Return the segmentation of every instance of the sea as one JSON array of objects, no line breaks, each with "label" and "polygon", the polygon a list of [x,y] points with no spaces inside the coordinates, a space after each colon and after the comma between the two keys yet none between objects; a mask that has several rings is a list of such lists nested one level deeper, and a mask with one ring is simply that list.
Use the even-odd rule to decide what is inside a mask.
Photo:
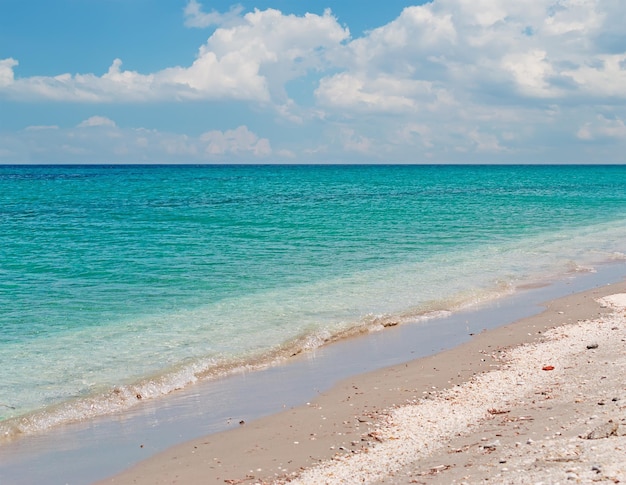
[{"label": "sea", "polygon": [[122,411],[206,380],[269,367],[351,336],[439,318],[567,275],[594,271],[601,265],[626,261],[626,167],[612,165],[560,166],[422,165],[396,166],[300,165],[224,166],[105,165],[63,166],[0,166],[0,440],[11,440],[63,424]]}]

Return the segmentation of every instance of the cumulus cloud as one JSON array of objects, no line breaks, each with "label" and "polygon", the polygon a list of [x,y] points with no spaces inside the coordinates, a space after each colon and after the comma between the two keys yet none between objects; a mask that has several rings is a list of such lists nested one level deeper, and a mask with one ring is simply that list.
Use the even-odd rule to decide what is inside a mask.
[{"label": "cumulus cloud", "polygon": [[372,141],[364,136],[357,133],[353,130],[348,128],[344,128],[341,132],[341,139],[345,150],[350,151],[366,154],[370,153],[372,149]]},{"label": "cumulus cloud", "polygon": [[[16,99],[48,99],[60,101],[97,102],[126,102],[215,99],[225,99],[267,102],[276,96],[278,103],[286,103],[285,83],[312,70],[321,69],[325,62],[326,51],[333,49],[349,36],[349,32],[340,25],[328,9],[323,15],[307,14],[303,16],[285,15],[275,9],[255,10],[244,15],[231,25],[217,28],[198,52],[195,61],[189,66],[175,66],[153,73],[144,74],[131,70],[123,70],[121,59],[115,59],[105,74],[62,74],[52,77],[36,76],[16,79],[13,68],[18,64],[14,59],[0,60],[0,94]],[[190,22],[199,25],[224,22],[221,17],[203,17],[196,2],[189,2],[186,11]],[[241,10],[233,10],[228,16],[235,17]]]},{"label": "cumulus cloud", "polygon": [[184,10],[185,24],[194,27],[218,26],[198,52],[191,66],[174,66],[157,72],[144,74],[122,68],[122,60],[115,59],[104,75],[84,74],[16,78],[14,72],[17,61],[11,58],[0,60],[0,87],[6,96],[96,102],[204,99],[239,99],[265,102],[278,97],[285,104],[285,83],[311,72],[334,72],[321,78],[316,95],[322,105],[377,110],[387,107],[389,111],[419,109],[424,101],[423,96],[434,89],[465,92],[498,87],[506,92],[528,98],[558,98],[576,93],[601,97],[626,95],[626,52],[606,52],[607,38],[618,37],[625,15],[617,2],[584,0],[539,0],[531,3],[502,0],[438,0],[422,5],[405,8],[395,20],[349,42],[349,33],[327,9],[323,14],[287,15],[275,9],[255,10],[244,14],[241,6],[224,13],[213,11],[206,14],[197,0],[190,0]]},{"label": "cumulus cloud", "polygon": [[[403,9],[393,20],[354,39],[329,9],[321,14],[289,15],[272,8],[245,12],[238,6],[225,13],[204,9],[200,0],[188,0],[183,12],[186,27],[210,28],[207,41],[198,48],[194,62],[146,74],[124,68],[121,59],[114,59],[104,74],[62,74],[52,77],[20,77],[15,58],[0,60],[0,97],[16,100],[52,100],[93,103],[234,100],[248,102],[270,122],[289,126],[282,148],[273,137],[272,144],[244,127],[207,132],[198,137],[162,136],[159,141],[148,132],[126,141],[130,151],[141,144],[146,151],[157,145],[166,153],[190,158],[239,156],[266,157],[282,153],[323,158],[338,153],[352,153],[379,159],[393,153],[396,159],[415,160],[416,154],[454,162],[458,153],[505,157],[515,153],[531,156],[551,147],[557,150],[568,142],[595,141],[624,142],[622,120],[626,119],[626,10],[618,0],[535,0],[531,2],[513,2],[509,0],[437,0]],[[303,133],[315,127],[322,138],[294,144],[285,139],[293,134],[297,124]],[[104,124],[111,132],[120,128]]]},{"label": "cumulus cloud", "polygon": [[238,23],[240,22],[240,15],[244,8],[240,6],[233,6],[229,12],[224,14],[214,10],[212,12],[208,13],[203,12],[202,7],[196,0],[190,0],[184,9],[185,25],[188,27],[199,28],[203,28],[220,25]]},{"label": "cumulus cloud", "polygon": [[[387,109],[392,112],[398,109],[397,95],[402,94],[401,105],[406,108],[419,108],[421,91],[398,90],[398,86],[409,86],[421,82],[473,96],[482,90],[498,90],[512,98],[517,96],[523,99],[559,99],[569,95],[582,95],[600,98],[626,95],[625,52],[609,54],[603,52],[597,40],[605,31],[614,31],[616,26],[625,16],[616,2],[565,0],[556,3],[552,0],[529,2],[511,2],[507,0],[436,0],[424,5],[405,8],[397,19],[348,44],[345,50],[335,61],[344,71],[322,79],[316,94],[321,103],[333,106],[340,98],[344,110],[350,103],[356,110],[368,106],[373,110]],[[381,83],[380,79],[393,79],[394,83]],[[337,96],[351,91],[351,96]]]},{"label": "cumulus cloud", "polygon": [[396,143],[406,145],[406,144],[413,145],[418,144],[430,149],[434,146],[432,140],[433,133],[431,127],[425,124],[410,122],[405,125],[400,127],[394,137]]},{"label": "cumulus cloud", "polygon": [[576,83],[580,90],[592,96],[613,97],[623,98],[626,97],[626,52],[616,55],[598,55],[590,61],[584,65],[579,66],[577,69],[564,71],[564,74],[568,76]]},{"label": "cumulus cloud", "polygon": [[344,49],[332,52],[336,71],[322,77],[315,92],[318,105],[324,109],[326,119],[355,120],[353,127],[360,126],[361,133],[371,132],[371,125],[379,122],[379,142],[395,149],[413,146],[425,153],[438,148],[441,160],[449,161],[450,151],[505,155],[521,149],[523,140],[550,143],[544,135],[549,130],[558,139],[579,137],[583,139],[622,132],[617,122],[576,126],[574,120],[605,104],[614,106],[619,112],[626,103],[626,36],[622,33],[626,14],[618,2],[587,0],[539,0],[531,2],[511,2],[507,0],[435,0],[423,5],[406,7],[395,20],[347,43]]},{"label": "cumulus cloud", "polygon": [[427,81],[406,79],[399,79],[393,76],[383,75],[376,78],[368,78],[359,73],[343,73],[321,80],[319,88],[315,92],[322,104],[328,106],[350,108],[358,110],[396,112],[413,111],[419,109],[423,101],[432,101],[436,96],[432,83]]},{"label": "cumulus cloud", "polygon": [[230,153],[236,154],[243,153],[250,153],[258,157],[265,157],[271,154],[271,148],[268,140],[260,138],[243,125],[233,130],[228,130],[224,132],[217,130],[210,131],[203,134],[199,138],[205,145],[204,152],[210,155],[222,155]]},{"label": "cumulus cloud", "polygon": [[561,90],[550,85],[549,78],[555,74],[554,68],[547,59],[547,54],[544,50],[536,49],[528,52],[518,53],[504,56],[502,60],[502,67],[511,74],[519,90],[519,92],[530,97],[546,97],[544,98],[556,97],[561,94]]},{"label": "cumulus cloud", "polygon": [[596,119],[590,122],[585,123],[577,132],[577,136],[580,140],[590,141],[607,138],[626,140],[626,126],[623,120],[618,118],[613,119],[609,119],[602,115],[598,115]]},{"label": "cumulus cloud", "polygon": [[5,87],[11,85],[14,81],[14,73],[13,68],[18,65],[18,62],[12,58],[0,60],[0,88]]},{"label": "cumulus cloud", "polygon": [[[272,157],[279,160],[285,157],[293,157],[291,153],[280,151],[274,153],[269,140],[256,134],[244,125],[231,130],[213,130],[195,137],[176,133],[140,128],[121,128],[111,119],[100,116],[93,116],[71,128],[61,128],[57,126],[30,126],[9,139],[0,133],[0,145],[5,149],[0,155],[0,162],[17,163],[48,163],[52,160],[60,159],[77,163],[184,163],[253,162],[258,163]],[[106,128],[105,132],[96,128]]]},{"label": "cumulus cloud", "polygon": [[500,152],[504,150],[500,143],[498,139],[495,135],[487,133],[481,133],[478,129],[469,130],[468,137],[475,143],[476,151],[481,152]]}]

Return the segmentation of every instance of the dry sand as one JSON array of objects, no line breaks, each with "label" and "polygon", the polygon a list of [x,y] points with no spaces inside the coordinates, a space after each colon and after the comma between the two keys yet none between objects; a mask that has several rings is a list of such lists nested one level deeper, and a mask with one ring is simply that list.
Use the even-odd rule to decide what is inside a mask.
[{"label": "dry sand", "polygon": [[205,437],[172,448],[103,483],[128,484],[297,483],[302,484],[403,483],[626,483],[626,283],[619,283],[552,301],[543,314],[477,335],[469,342],[449,351],[346,380],[307,405],[249,423],[244,423],[237,429]]}]

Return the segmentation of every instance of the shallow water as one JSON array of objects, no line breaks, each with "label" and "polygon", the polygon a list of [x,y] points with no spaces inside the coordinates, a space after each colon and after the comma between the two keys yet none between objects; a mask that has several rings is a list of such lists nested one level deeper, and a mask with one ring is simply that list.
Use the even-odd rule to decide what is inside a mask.
[{"label": "shallow water", "polygon": [[433,312],[450,311],[512,293],[517,287],[624,259],[626,235],[626,168],[617,166],[559,167],[421,166],[254,166],[4,167],[0,167],[0,346],[0,432],[9,438],[125,409],[193,383],[199,379],[267,365],[304,350],[311,350],[346,333],[376,330],[389,322],[411,323]]},{"label": "shallow water", "polygon": [[242,372],[223,378],[208,380],[159,399],[144,401],[141,405],[110,415],[57,427],[0,445],[0,481],[20,485],[43,483],[89,484],[109,477],[166,448],[197,437],[239,426],[239,420],[249,421],[307,402],[343,378],[428,355],[457,345],[471,338],[470,334],[497,327],[542,311],[541,303],[551,299],[626,279],[626,263],[599,266],[598,272],[572,275],[538,288],[528,289],[478,307],[341,341],[302,355],[285,363],[254,372]]}]

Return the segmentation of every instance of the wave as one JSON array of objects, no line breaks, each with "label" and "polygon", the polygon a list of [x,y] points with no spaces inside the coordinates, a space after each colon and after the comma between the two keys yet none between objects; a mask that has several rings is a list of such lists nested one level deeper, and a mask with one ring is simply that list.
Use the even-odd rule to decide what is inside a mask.
[{"label": "wave", "polygon": [[5,419],[0,422],[0,441],[10,441],[25,435],[39,433],[56,426],[87,420],[124,411],[139,405],[144,401],[161,398],[205,380],[224,378],[237,373],[258,371],[273,366],[283,364],[294,358],[309,354],[322,347],[343,340],[406,324],[418,324],[425,321],[445,317],[454,312],[472,307],[511,294],[515,288],[509,283],[501,282],[488,289],[460,292],[450,298],[430,301],[394,314],[367,315],[357,321],[345,324],[338,328],[312,328],[270,349],[233,358],[205,358],[195,359],[137,381],[122,385],[117,385],[102,391],[70,399],[48,407]]},{"label": "wave", "polygon": [[[310,354],[320,347],[345,339],[399,325],[416,324],[504,297],[526,287],[546,284],[559,277],[594,271],[595,265],[626,260],[626,255],[608,241],[620,241],[623,230],[617,225],[603,224],[566,233],[537,236],[523,241],[482,247],[473,252],[439,255],[426,262],[408,262],[401,266],[351,275],[308,285],[302,288],[291,288],[247,297],[236,302],[222,302],[220,306],[191,311],[187,314],[160,316],[159,325],[149,319],[134,326],[133,333],[115,328],[103,330],[111,333],[109,345],[115,346],[130,338],[136,341],[125,352],[145,352],[135,357],[137,363],[156,354],[163,357],[161,372],[147,366],[134,373],[145,377],[135,377],[131,374],[114,384],[84,385],[82,389],[68,396],[60,394],[53,404],[35,409],[21,409],[6,397],[2,397],[0,440],[12,440],[26,434],[38,433],[62,424],[86,420],[132,408],[147,400],[157,399],[204,380],[222,378],[237,373],[259,370]],[[190,348],[188,355],[178,350],[191,345],[191,336],[209,348],[208,335],[199,333],[208,315],[219,323],[221,342],[243,336],[251,339],[211,353],[198,351],[199,347]],[[58,341],[59,349],[76,349],[73,344],[82,339],[85,350],[92,347],[94,329],[87,329],[85,334],[67,341]],[[234,327],[225,317],[232,314],[233,309],[245,308],[247,313],[236,316],[249,323],[247,327]],[[281,312],[282,323],[257,329],[255,323],[268,317],[273,312]],[[101,368],[114,360],[115,356],[100,354],[90,356]],[[262,332],[265,340],[257,342],[258,332]],[[152,347],[158,336],[160,348]],[[297,320],[298,326],[284,326]],[[186,335],[177,337],[180,330],[185,330]],[[273,306],[262,306],[267,299]],[[165,352],[169,347],[174,349],[170,355]]]}]

